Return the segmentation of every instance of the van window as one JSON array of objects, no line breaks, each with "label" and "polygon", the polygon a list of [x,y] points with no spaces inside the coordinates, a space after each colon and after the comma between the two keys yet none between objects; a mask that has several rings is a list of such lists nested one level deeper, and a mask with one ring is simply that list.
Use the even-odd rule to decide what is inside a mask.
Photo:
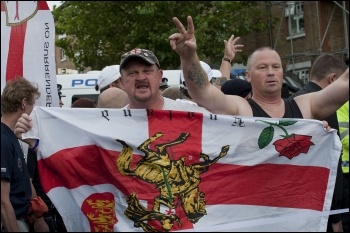
[{"label": "van window", "polygon": [[93,100],[97,103],[98,102],[98,98],[99,94],[87,94],[83,95],[74,95],[73,94],[71,103],[73,103],[77,100],[81,98],[88,98]]}]

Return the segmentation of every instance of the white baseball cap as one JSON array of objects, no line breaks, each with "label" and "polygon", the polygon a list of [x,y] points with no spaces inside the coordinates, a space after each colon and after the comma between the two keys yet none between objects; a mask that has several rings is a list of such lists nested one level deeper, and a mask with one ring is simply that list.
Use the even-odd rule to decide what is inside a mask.
[{"label": "white baseball cap", "polygon": [[98,85],[100,90],[112,83],[120,78],[119,65],[112,65],[110,66],[106,66],[100,73],[98,79]]},{"label": "white baseball cap", "polygon": [[218,77],[222,77],[222,72],[221,74],[220,70],[215,69],[211,69],[209,65],[206,63],[202,61],[200,61],[200,63],[203,69],[206,73],[208,77],[209,83],[213,77],[217,78]]}]

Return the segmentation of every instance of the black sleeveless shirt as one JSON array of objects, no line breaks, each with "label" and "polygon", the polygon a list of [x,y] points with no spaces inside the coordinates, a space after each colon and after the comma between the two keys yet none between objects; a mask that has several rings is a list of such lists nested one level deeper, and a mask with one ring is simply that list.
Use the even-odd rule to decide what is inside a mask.
[{"label": "black sleeveless shirt", "polygon": [[[285,104],[285,114],[284,112],[283,118],[303,118],[303,116],[299,108],[294,99],[283,99]],[[252,109],[254,118],[255,117],[264,117],[271,118],[253,99],[249,99],[248,102]]]}]

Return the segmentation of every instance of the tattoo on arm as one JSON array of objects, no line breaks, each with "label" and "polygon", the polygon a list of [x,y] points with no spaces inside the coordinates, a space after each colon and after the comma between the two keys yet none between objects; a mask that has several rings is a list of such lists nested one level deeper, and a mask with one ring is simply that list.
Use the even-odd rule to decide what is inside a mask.
[{"label": "tattoo on arm", "polygon": [[189,80],[193,82],[195,86],[199,87],[203,87],[204,86],[204,82],[206,78],[203,74],[202,67],[200,65],[194,64],[193,64],[190,71],[188,72],[188,76],[187,76]]}]

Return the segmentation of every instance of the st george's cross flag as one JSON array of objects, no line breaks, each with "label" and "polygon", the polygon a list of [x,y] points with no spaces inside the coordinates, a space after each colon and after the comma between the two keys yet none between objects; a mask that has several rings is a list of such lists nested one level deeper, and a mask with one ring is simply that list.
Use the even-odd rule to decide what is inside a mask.
[{"label": "st george's cross flag", "polygon": [[322,122],[314,120],[240,117],[179,111],[137,109],[133,110],[119,109],[53,108],[35,107],[32,113],[33,127],[24,137],[40,139],[38,154],[38,167],[41,181],[45,191],[62,216],[68,231],[121,231],[125,232],[136,231],[309,231],[325,232],[331,204],[341,146],[335,130],[328,132],[322,127]]},{"label": "st george's cross flag", "polygon": [[18,76],[23,77],[37,85],[41,94],[40,98],[36,102],[36,106],[56,107],[59,106],[59,101],[56,77],[55,50],[55,28],[53,16],[46,2],[47,1],[1,1],[1,83],[2,91],[8,81]]}]

